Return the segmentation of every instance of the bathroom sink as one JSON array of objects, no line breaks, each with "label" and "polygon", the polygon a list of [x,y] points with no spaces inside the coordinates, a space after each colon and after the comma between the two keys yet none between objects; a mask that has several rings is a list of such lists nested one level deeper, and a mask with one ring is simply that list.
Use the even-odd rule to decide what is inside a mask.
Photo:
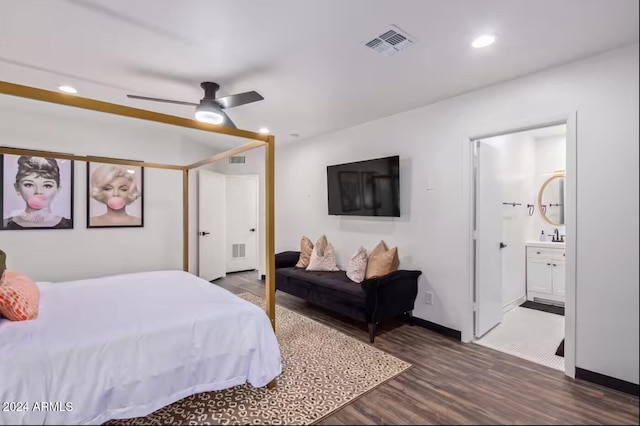
[{"label": "bathroom sink", "polygon": [[532,240],[530,241],[526,241],[525,244],[529,246],[548,247],[564,247],[566,242],[562,241],[558,242],[548,241],[536,241]]}]

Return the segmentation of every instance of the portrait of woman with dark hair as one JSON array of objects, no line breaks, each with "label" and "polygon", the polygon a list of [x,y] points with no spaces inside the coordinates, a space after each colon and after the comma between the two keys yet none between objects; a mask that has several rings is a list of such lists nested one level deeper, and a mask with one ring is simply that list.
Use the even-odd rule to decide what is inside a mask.
[{"label": "portrait of woman with dark hair", "polygon": [[48,157],[20,156],[4,154],[0,163],[2,167],[2,195],[1,199],[3,215],[2,230],[43,229],[73,229],[73,161],[56,159]]}]

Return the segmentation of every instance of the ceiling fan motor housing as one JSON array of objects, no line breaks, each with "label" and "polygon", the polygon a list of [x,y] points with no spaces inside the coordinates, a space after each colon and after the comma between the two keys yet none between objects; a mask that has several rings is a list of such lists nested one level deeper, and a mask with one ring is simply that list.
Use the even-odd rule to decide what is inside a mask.
[{"label": "ceiling fan motor housing", "polygon": [[202,100],[202,101],[215,99],[215,95],[217,91],[218,91],[220,87],[217,83],[211,82],[203,82],[202,81],[201,86],[204,91],[204,96]]}]

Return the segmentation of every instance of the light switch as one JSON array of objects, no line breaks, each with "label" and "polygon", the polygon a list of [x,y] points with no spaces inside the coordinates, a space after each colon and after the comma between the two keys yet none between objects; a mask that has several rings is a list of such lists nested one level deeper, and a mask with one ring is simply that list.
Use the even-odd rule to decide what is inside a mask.
[{"label": "light switch", "polygon": [[431,177],[427,177],[426,182],[426,187],[427,191],[431,191],[435,189],[433,183],[433,178]]}]

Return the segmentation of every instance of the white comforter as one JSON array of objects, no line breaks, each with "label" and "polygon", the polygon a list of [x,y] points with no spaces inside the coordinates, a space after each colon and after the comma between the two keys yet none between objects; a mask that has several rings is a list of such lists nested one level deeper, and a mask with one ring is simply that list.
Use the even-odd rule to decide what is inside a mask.
[{"label": "white comforter", "polygon": [[157,271],[59,283],[38,283],[41,293],[39,317],[34,321],[16,322],[0,319],[0,404],[0,424],[99,424],[110,419],[143,416],[191,394],[227,388],[248,382],[257,387],[264,386],[281,373],[281,358],[278,344],[268,319],[263,310],[223,289],[193,275],[179,271]]}]

